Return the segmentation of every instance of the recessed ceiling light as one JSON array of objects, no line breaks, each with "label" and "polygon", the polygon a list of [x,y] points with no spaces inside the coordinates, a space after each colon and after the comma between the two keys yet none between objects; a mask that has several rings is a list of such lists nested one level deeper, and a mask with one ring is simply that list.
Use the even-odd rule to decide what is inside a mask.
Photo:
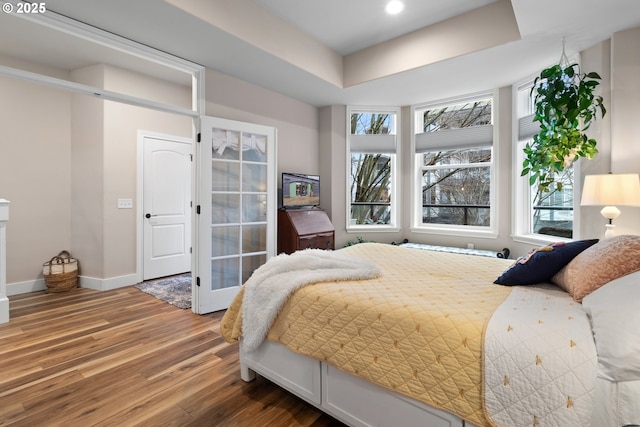
[{"label": "recessed ceiling light", "polygon": [[393,0],[386,4],[385,11],[389,14],[394,15],[400,13],[404,8],[404,3],[398,0]]}]

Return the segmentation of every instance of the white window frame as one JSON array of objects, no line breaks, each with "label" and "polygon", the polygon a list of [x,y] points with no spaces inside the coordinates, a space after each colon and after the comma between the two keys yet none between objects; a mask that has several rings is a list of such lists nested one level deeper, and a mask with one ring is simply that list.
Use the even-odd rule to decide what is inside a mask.
[{"label": "white window frame", "polygon": [[[401,198],[399,180],[401,175],[399,170],[401,151],[401,107],[359,106],[347,106],[346,111],[346,170],[347,174],[346,191],[346,207],[345,216],[347,233],[370,232],[396,232],[400,231],[399,219],[400,211],[400,200]],[[395,136],[395,152],[389,152],[390,157],[391,175],[391,193],[390,220],[389,224],[351,224],[351,194],[350,187],[351,165],[352,154],[351,149],[351,131],[350,127],[351,115],[355,113],[393,114],[395,118],[392,123],[392,132]]]},{"label": "white window frame", "polygon": [[[497,168],[499,156],[497,132],[499,119],[497,114],[499,98],[497,89],[442,100],[435,102],[416,104],[411,107],[411,120],[413,132],[411,134],[411,152],[413,156],[411,174],[413,178],[411,191],[412,197],[411,222],[410,232],[418,233],[485,238],[494,239],[498,237],[498,210],[496,205],[498,198],[497,194],[499,174]],[[422,197],[421,193],[422,185],[421,179],[422,161],[421,153],[416,153],[416,133],[422,133],[422,121],[418,122],[417,115],[428,108],[438,108],[488,98],[492,98],[492,158],[490,168],[490,223],[488,227],[483,226],[440,224],[422,224]]]},{"label": "white window frame", "polygon": [[[518,82],[512,86],[513,123],[512,132],[513,149],[512,154],[513,163],[512,208],[512,239],[517,242],[538,245],[544,245],[553,242],[564,242],[571,241],[571,239],[545,234],[533,233],[531,189],[528,176],[521,176],[522,166],[524,159],[524,148],[529,139],[520,140],[521,128],[528,128],[529,133],[534,131],[531,127],[538,129],[537,123],[531,123],[527,116],[520,116],[520,111],[527,108],[524,100],[519,97],[520,90],[533,87],[535,76],[531,76]],[[574,237],[579,225],[579,201],[575,192],[579,191],[579,186],[574,186],[573,227]],[[574,165],[574,183],[580,182],[580,169],[578,161]]]}]

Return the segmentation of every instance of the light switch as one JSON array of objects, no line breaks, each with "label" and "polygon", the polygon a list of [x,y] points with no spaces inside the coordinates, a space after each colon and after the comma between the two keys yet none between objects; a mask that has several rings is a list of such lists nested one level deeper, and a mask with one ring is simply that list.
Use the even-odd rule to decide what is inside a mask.
[{"label": "light switch", "polygon": [[117,201],[117,205],[118,209],[132,209],[133,207],[133,203],[132,199],[118,199]]}]

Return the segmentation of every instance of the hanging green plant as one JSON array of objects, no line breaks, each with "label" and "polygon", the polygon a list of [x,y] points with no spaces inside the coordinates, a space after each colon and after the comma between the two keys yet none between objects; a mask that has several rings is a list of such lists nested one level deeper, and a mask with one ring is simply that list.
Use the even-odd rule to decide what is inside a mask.
[{"label": "hanging green plant", "polygon": [[[587,137],[585,133],[600,110],[602,118],[606,113],[602,97],[593,94],[601,78],[596,72],[581,73],[577,63],[566,66],[555,65],[542,71],[536,79],[530,94],[534,95],[535,108],[534,121],[540,122],[540,132],[534,136],[533,141],[525,146],[522,176],[530,174],[530,185],[537,183],[542,191],[548,192],[556,174],[566,168],[571,166],[573,162],[582,157],[592,158],[598,152],[595,139]],[[555,185],[560,191],[563,185],[559,182]]]}]

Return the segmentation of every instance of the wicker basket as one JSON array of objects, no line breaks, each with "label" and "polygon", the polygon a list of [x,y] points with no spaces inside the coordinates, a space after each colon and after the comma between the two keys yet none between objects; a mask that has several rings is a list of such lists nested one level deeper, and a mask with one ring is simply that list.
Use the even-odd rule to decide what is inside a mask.
[{"label": "wicker basket", "polygon": [[72,258],[68,251],[63,251],[49,261],[43,264],[43,274],[45,282],[47,288],[47,292],[64,292],[78,287],[78,263],[76,259]]}]

